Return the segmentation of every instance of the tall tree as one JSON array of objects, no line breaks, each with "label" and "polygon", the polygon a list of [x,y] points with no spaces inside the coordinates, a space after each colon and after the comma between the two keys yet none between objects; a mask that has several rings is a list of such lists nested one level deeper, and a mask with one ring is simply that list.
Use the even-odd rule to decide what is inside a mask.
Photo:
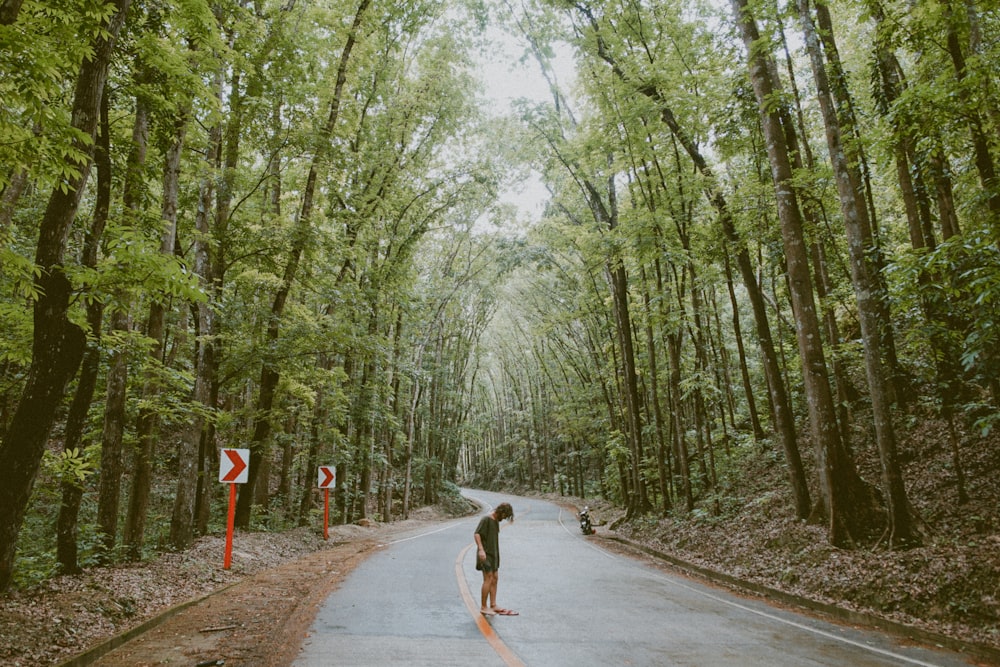
[{"label": "tall tree", "polygon": [[775,69],[765,43],[761,39],[754,17],[746,0],[732,0],[732,10],[747,50],[750,78],[758,104],[775,191],[788,276],[788,283],[796,320],[796,333],[816,458],[827,521],[828,539],[834,545],[845,546],[869,535],[873,529],[873,500],[868,487],[858,476],[852,460],[841,443],[828,377],[808,261],[808,247],[805,240],[785,133],[793,130],[783,121],[781,107],[775,104],[779,89],[771,74]]},{"label": "tall tree", "polygon": [[[269,347],[277,342],[283,312],[298,272],[299,264],[311,235],[313,208],[321,170],[324,165],[338,120],[354,48],[360,35],[360,30],[370,4],[370,0],[361,0],[358,5],[340,55],[326,120],[315,140],[313,156],[292,235],[289,254],[279,288],[274,297],[268,321],[266,340]],[[237,502],[235,525],[248,527],[255,484],[271,427],[271,411],[280,375],[277,360],[265,358],[261,373],[257,413],[252,439],[249,479],[242,489]]]},{"label": "tall tree", "polygon": [[[808,486],[798,446],[798,440],[786,384],[781,373],[765,303],[745,241],[739,235],[722,187],[712,168],[690,133],[682,126],[667,99],[656,83],[643,81],[634,81],[612,52],[592,11],[581,3],[576,5],[586,18],[596,45],[597,55],[609,65],[616,78],[656,103],[662,121],[676,138],[701,175],[705,195],[716,211],[726,239],[736,256],[738,269],[752,306],[758,342],[762,353],[774,418],[774,427],[785,451],[797,517],[806,518],[811,510]],[[642,42],[646,37],[640,34],[635,37]],[[652,52],[652,48],[644,47],[645,52]],[[645,22],[632,22],[643,26]]]},{"label": "tall tree", "polygon": [[[808,0],[799,0],[799,14],[803,26],[806,48],[809,53],[825,128],[829,154],[832,163],[847,235],[851,270],[864,349],[866,372],[888,506],[890,546],[905,546],[917,541],[897,453],[896,437],[891,414],[891,395],[884,365],[883,337],[880,302],[883,293],[874,274],[877,269],[871,261],[872,249],[869,244],[870,238],[863,230],[871,226],[863,200],[857,153],[844,143],[841,132],[842,122],[835,108],[822,50],[812,16]],[[827,41],[833,36],[827,33]]]},{"label": "tall tree", "polygon": [[[87,322],[91,339],[84,354],[76,390],[67,415],[64,431],[64,451],[80,454],[88,415],[99,378],[101,357],[100,341],[104,307],[100,299],[91,299],[87,306]],[[108,94],[105,88],[101,106],[99,129],[95,148],[96,186],[95,206],[81,255],[80,265],[93,270],[97,267],[101,239],[108,220],[111,202],[112,172],[110,145],[110,124],[108,116]],[[66,478],[62,480],[60,509],[56,525],[57,559],[63,572],[71,573],[80,572],[78,554],[78,517],[84,492],[83,479]]]},{"label": "tall tree", "polygon": [[84,352],[85,334],[68,318],[71,286],[63,268],[66,239],[77,213],[91,166],[94,141],[100,114],[100,105],[116,40],[125,20],[131,0],[115,0],[104,4],[110,11],[92,42],[92,57],[83,63],[76,81],[71,123],[79,133],[74,156],[76,176],[53,189],[41,221],[35,261],[40,270],[35,281],[37,296],[34,305],[34,332],[31,367],[21,399],[0,449],[0,469],[7,471],[7,482],[0,486],[0,591],[6,590],[10,582],[17,538],[55,413],[63,398],[66,384],[76,371]]}]

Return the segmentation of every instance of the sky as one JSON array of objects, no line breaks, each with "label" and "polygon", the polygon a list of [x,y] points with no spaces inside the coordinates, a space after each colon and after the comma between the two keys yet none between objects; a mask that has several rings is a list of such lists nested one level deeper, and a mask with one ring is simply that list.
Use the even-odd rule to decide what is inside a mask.
[{"label": "sky", "polygon": [[[482,57],[478,67],[488,101],[498,114],[506,114],[512,110],[512,101],[523,98],[536,102],[551,102],[552,98],[547,82],[541,73],[537,62],[532,58],[524,59],[526,46],[516,38],[499,30],[493,30],[488,37],[496,42],[496,48],[490,49],[490,58]],[[513,203],[518,209],[522,218],[532,221],[540,220],[548,194],[538,175],[534,174],[526,181],[502,196],[503,201]],[[574,80],[574,65],[569,45],[565,45],[561,49],[557,47],[554,65],[560,86],[568,88]]]}]

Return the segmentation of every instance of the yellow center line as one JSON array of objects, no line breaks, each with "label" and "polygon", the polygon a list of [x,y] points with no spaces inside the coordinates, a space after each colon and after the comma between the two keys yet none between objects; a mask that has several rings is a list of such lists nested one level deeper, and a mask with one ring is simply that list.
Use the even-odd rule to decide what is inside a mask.
[{"label": "yellow center line", "polygon": [[466,546],[460,553],[455,563],[455,570],[457,581],[462,597],[480,632],[508,667],[527,667],[496,633],[481,612],[478,604],[469,588],[462,565],[464,557],[475,544],[473,543]]}]

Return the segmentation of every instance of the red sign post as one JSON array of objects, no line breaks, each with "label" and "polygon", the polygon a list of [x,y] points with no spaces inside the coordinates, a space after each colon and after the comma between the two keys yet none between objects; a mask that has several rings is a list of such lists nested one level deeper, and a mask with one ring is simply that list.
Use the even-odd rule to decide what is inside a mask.
[{"label": "red sign post", "polygon": [[230,569],[232,557],[232,548],[235,513],[237,495],[236,484],[247,483],[250,454],[250,449],[224,449],[220,453],[220,465],[219,482],[230,484],[230,490],[227,523],[227,528],[224,559],[224,569]]},{"label": "red sign post", "polygon": [[334,466],[319,466],[318,481],[318,487],[324,490],[324,527],[323,531],[324,539],[328,540],[329,499],[329,489],[335,485],[336,475]]}]

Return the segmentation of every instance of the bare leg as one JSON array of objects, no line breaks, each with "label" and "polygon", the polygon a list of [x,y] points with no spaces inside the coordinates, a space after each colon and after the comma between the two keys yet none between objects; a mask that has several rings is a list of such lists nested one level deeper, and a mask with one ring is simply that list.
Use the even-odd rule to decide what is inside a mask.
[{"label": "bare leg", "polygon": [[491,601],[490,609],[498,615],[513,616],[519,615],[518,612],[500,607],[497,603],[498,572],[494,572],[492,584],[489,597]]},{"label": "bare leg", "polygon": [[496,587],[497,573],[483,571],[483,582],[481,590],[481,613],[488,615],[495,615],[495,613],[488,603],[491,598],[495,604]]}]

